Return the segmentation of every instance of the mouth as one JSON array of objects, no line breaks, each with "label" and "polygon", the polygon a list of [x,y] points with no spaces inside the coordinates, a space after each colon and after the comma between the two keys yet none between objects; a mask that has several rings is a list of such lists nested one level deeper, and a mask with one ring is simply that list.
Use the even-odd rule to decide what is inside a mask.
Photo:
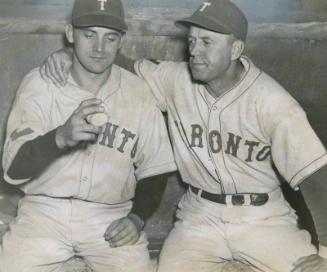
[{"label": "mouth", "polygon": [[102,61],[106,59],[106,57],[96,56],[90,56],[90,58],[96,61]]},{"label": "mouth", "polygon": [[199,69],[205,68],[207,65],[206,63],[198,62],[192,62],[191,60],[190,64],[192,68]]},{"label": "mouth", "polygon": [[207,63],[202,60],[193,58],[191,58],[190,61],[189,60],[191,66],[193,67],[197,67],[199,68],[207,66]]}]

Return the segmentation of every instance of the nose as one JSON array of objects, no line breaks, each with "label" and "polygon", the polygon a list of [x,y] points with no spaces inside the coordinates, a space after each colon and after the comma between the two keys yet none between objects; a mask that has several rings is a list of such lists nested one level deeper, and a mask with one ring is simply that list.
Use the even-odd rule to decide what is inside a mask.
[{"label": "nose", "polygon": [[196,41],[192,42],[189,46],[189,52],[191,56],[195,56],[199,54],[201,49],[200,44],[199,46],[199,42]]},{"label": "nose", "polygon": [[98,37],[94,46],[95,51],[99,53],[103,52],[104,50],[104,42],[102,37]]}]

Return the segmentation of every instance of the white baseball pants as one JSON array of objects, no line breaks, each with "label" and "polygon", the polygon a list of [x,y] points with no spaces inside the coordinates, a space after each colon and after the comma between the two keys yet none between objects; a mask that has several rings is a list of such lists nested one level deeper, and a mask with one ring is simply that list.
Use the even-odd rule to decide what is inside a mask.
[{"label": "white baseball pants", "polygon": [[263,206],[236,206],[214,203],[204,199],[188,190],[180,202],[175,225],[165,242],[159,260],[159,272],[218,272],[224,265],[226,261],[235,260],[251,266],[254,271],[277,272],[288,272],[292,270],[292,265],[298,258],[316,253],[316,248],[312,245],[309,233],[297,227],[297,218],[294,211],[286,201],[279,189],[274,192],[274,197]]},{"label": "white baseball pants", "polygon": [[17,216],[10,226],[10,230],[5,234],[0,254],[0,272],[53,272],[62,271],[62,267],[65,262],[74,256],[79,256],[96,272],[123,272],[153,271],[153,266],[151,262],[147,248],[147,240],[144,232],[135,245],[112,248],[104,238],[105,229],[115,220],[127,215],[131,208],[131,202],[114,205],[107,205],[73,199],[58,199],[41,196],[26,196],[20,201]]}]

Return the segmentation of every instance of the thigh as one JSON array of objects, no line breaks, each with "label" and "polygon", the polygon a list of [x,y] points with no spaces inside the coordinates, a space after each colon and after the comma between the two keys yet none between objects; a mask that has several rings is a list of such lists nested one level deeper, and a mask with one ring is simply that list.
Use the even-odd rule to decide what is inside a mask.
[{"label": "thigh", "polygon": [[100,237],[95,238],[89,243],[85,244],[79,254],[81,254],[88,265],[95,272],[105,272],[109,271],[116,272],[123,272],[127,271],[140,272],[155,272],[155,264],[151,261],[148,250],[147,246],[148,244],[145,233],[142,232],[140,238],[134,245],[118,247],[119,248],[111,248],[108,242],[105,241],[102,234]]},{"label": "thigh", "polygon": [[225,241],[223,232],[216,224],[212,225],[208,224],[208,222],[197,222],[194,220],[190,222],[179,220],[174,227],[168,236],[165,242],[159,258],[159,272],[179,272],[183,271],[196,272],[214,272],[223,271],[222,268],[226,265],[224,264],[232,259],[231,253]]},{"label": "thigh", "polygon": [[72,250],[65,239],[54,230],[55,226],[50,226],[47,221],[42,218],[31,217],[20,214],[11,224],[9,230],[3,237],[3,242],[0,254],[1,272],[35,272],[60,271],[63,263],[72,257]]},{"label": "thigh", "polygon": [[237,258],[241,260],[249,263],[261,271],[273,272],[288,272],[292,270],[293,264],[298,258],[316,253],[316,249],[311,243],[311,238],[308,232],[300,229],[297,226],[296,218],[292,216],[283,216],[270,219],[263,222],[259,222],[255,224],[245,224],[235,232],[230,241],[231,246]]}]

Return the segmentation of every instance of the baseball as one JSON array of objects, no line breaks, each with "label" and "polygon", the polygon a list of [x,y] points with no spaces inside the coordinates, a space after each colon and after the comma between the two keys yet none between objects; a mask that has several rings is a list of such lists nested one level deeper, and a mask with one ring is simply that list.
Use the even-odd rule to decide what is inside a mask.
[{"label": "baseball", "polygon": [[107,114],[105,113],[97,113],[89,115],[88,115],[86,119],[88,123],[89,123],[95,126],[102,126],[108,122],[109,120],[109,118]]}]

